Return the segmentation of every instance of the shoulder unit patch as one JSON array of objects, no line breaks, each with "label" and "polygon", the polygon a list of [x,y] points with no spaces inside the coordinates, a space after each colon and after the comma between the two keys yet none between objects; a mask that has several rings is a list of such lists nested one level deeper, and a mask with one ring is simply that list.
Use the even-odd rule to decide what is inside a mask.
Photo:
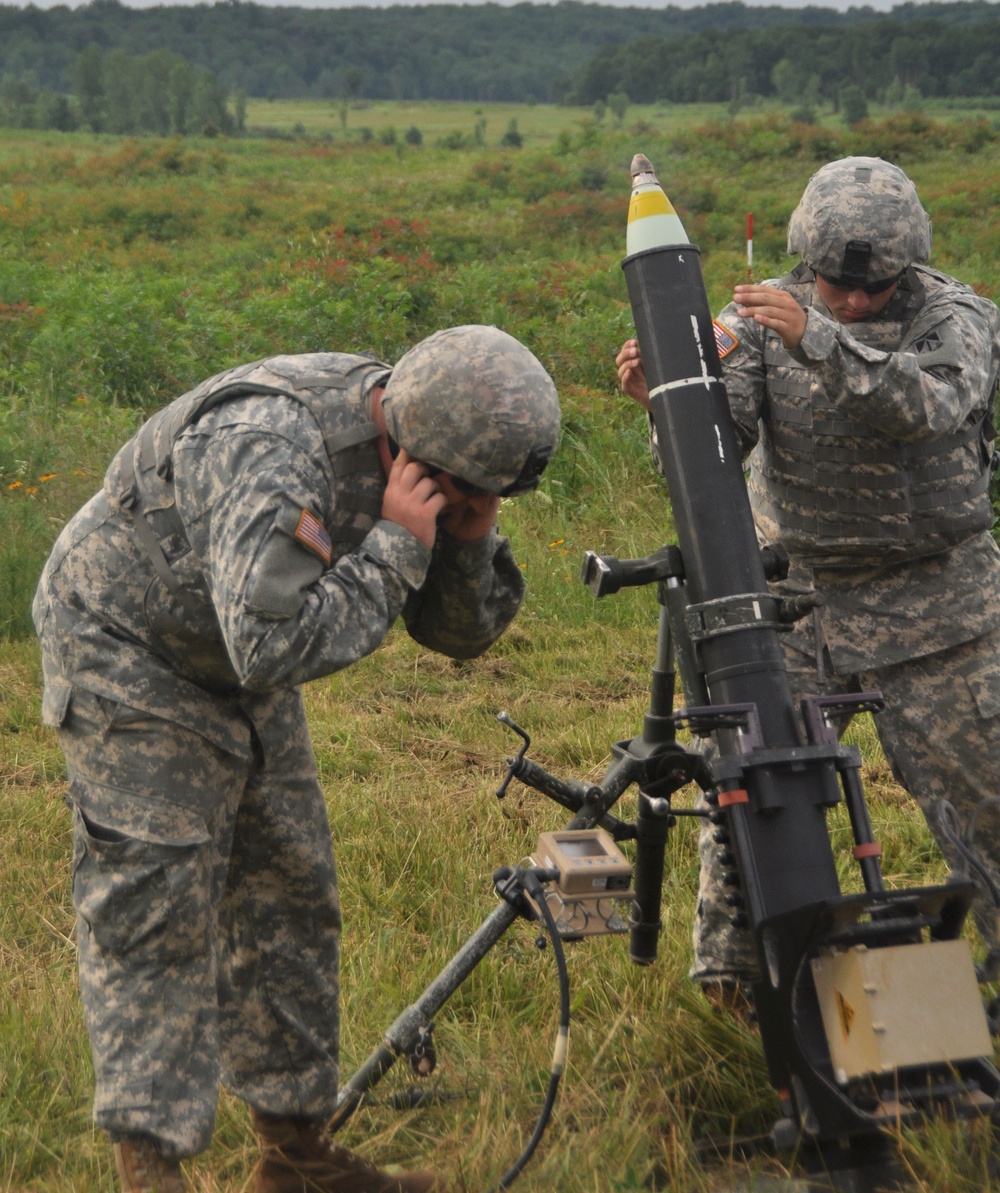
[{"label": "shoulder unit patch", "polygon": [[914,342],[913,347],[914,352],[918,354],[925,354],[935,352],[943,346],[943,340],[939,334],[934,328],[929,331]]},{"label": "shoulder unit patch", "polygon": [[332,542],[328,533],[320,521],[311,513],[303,508],[294,535],[305,546],[319,556],[326,564],[330,563],[332,556]]},{"label": "shoulder unit patch", "polygon": [[739,346],[739,342],[731,332],[717,321],[713,321],[714,334],[719,357],[720,361],[730,354]]}]

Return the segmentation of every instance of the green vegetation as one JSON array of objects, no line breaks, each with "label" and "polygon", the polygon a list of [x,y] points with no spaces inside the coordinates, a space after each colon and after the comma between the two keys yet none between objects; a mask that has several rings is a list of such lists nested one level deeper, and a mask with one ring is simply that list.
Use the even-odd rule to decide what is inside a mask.
[{"label": "green vegetation", "polygon": [[[122,52],[130,58],[166,51],[186,59],[192,66],[212,70],[225,88],[261,97],[351,98],[353,72],[359,72],[357,94],[366,98],[507,101],[549,100],[552,86],[565,88],[573,71],[591,58],[596,47],[648,35],[657,37],[714,24],[716,10],[699,9],[692,16],[678,9],[659,11],[605,7],[570,0],[556,5],[434,5],[321,9],[234,3],[133,9],[112,0],[100,0],[77,8],[37,9],[0,5],[0,80],[22,80],[63,94],[71,89],[74,62],[90,44]],[[734,24],[762,21],[754,14],[744,17],[742,5],[732,5]]]},{"label": "green vegetation", "polygon": [[[558,809],[515,784],[503,805],[492,796],[514,742],[492,715],[503,707],[533,735],[532,755],[565,777],[598,777],[613,742],[636,732],[645,707],[657,625],[654,593],[631,590],[597,603],[576,580],[584,550],[643,555],[671,537],[669,508],[648,458],[644,420],[615,390],[613,354],[632,326],[621,272],[630,158],[638,149],[650,156],[702,255],[713,308],[745,277],[745,214],[755,212],[755,271],[762,277],[785,271],[784,225],[807,177],[824,160],[850,152],[882,153],[910,171],[935,222],[934,264],[1000,298],[997,141],[989,125],[910,114],[835,126],[796,124],[780,113],[729,121],[723,108],[628,107],[621,125],[581,108],[374,104],[363,110],[369,139],[324,103],[248,103],[248,127],[272,114],[273,137],[126,140],[92,133],[0,132],[0,733],[0,1187],[26,1193],[96,1192],[111,1185],[110,1155],[89,1124],[90,1066],[75,984],[69,848],[62,755],[39,721],[39,666],[27,611],[38,570],[60,525],[94,491],[113,452],[146,414],[214,371],[274,352],[369,348],[389,361],[438,326],[492,321],[527,342],[557,379],[566,418],[562,445],[537,494],[504,504],[500,516],[528,580],[528,600],[516,624],[484,659],[456,664],[423,651],[397,631],[373,658],[308,688],[309,712],[338,847],[344,906],[344,1067],[350,1072],[494,904],[488,875],[531,851],[538,831],[564,823]],[[697,866],[692,829],[681,825],[670,843],[661,960],[648,971],[629,966],[623,941],[607,938],[572,949],[573,1046],[553,1125],[516,1188],[574,1193],[711,1190],[746,1176],[725,1140],[766,1131],[776,1111],[754,1031],[710,1012],[685,980]],[[410,1083],[403,1067],[345,1130],[344,1141],[379,1159],[432,1161],[466,1189],[487,1189],[521,1150],[542,1101],[558,1005],[551,956],[534,949],[535,930],[517,925],[457,994],[438,1021],[439,1088],[458,1097],[421,1111],[394,1112],[380,1096]],[[875,823],[893,884],[939,881],[944,872],[917,814],[893,784],[866,724],[858,728]],[[989,1185],[989,1126],[963,1123],[906,1135],[899,1143],[917,1189],[977,1193]],[[243,1108],[224,1097],[214,1149],[192,1167],[195,1190],[244,1189],[253,1151]],[[834,817],[846,884],[855,884],[845,818]],[[756,1157],[751,1172],[777,1173],[776,1161]],[[524,140],[520,148],[498,146],[512,127]]]},{"label": "green vegetation", "polygon": [[712,28],[680,36],[670,30],[657,39],[646,36],[603,47],[573,78],[572,96],[578,102],[594,102],[620,89],[648,101],[664,99],[679,103],[702,101],[731,102],[741,107],[759,97],[777,97],[786,102],[840,102],[844,89],[858,87],[864,98],[911,106],[924,97],[990,97],[996,89],[996,67],[1000,46],[1000,21],[995,7],[956,6],[907,6],[895,9],[891,17],[868,12],[868,19],[850,21],[832,11],[827,18],[811,10],[812,19],[789,22],[783,29],[743,27],[738,36],[720,38]]},{"label": "green vegetation", "polygon": [[[814,106],[819,97],[837,105],[841,87],[859,86],[867,99],[912,105],[927,97],[989,97],[994,93],[1000,60],[1000,20],[996,5],[979,0],[897,5],[888,16],[861,5],[842,13],[829,8],[758,7],[730,1],[691,8],[624,8],[562,0],[557,4],[434,5],[321,9],[234,2],[132,9],[114,0],[97,0],[74,9],[0,6],[0,119],[9,126],[96,127],[95,116],[113,131],[186,131],[163,101],[183,93],[186,117],[207,103],[205,73],[223,93],[264,98],[323,98],[334,101],[435,99],[488,102],[608,103],[615,94],[634,102],[726,102],[742,106],[761,97]],[[92,86],[102,61],[109,67],[107,88]],[[221,129],[219,114],[190,126],[199,133],[207,122]],[[170,72],[183,59],[189,76]],[[125,108],[134,127],[120,127]]]}]

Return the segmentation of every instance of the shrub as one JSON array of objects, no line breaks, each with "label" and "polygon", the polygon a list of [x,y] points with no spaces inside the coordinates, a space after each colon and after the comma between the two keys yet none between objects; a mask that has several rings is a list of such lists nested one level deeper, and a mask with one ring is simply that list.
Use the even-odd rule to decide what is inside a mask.
[{"label": "shrub", "polygon": [[520,148],[523,144],[523,135],[519,132],[516,118],[511,118],[510,122],[506,131],[500,139],[501,146],[505,147]]},{"label": "shrub", "polygon": [[856,84],[849,84],[841,90],[840,101],[844,121],[848,126],[853,127],[868,116],[868,108],[867,101],[863,92]]}]

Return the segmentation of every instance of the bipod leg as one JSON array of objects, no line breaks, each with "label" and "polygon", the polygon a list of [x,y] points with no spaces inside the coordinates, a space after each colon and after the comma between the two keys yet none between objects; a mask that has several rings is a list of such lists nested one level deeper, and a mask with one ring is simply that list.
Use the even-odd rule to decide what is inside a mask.
[{"label": "bipod leg", "polygon": [[519,912],[512,904],[504,902],[500,904],[462,946],[415,1002],[405,1009],[389,1027],[382,1043],[341,1087],[338,1094],[337,1106],[329,1126],[331,1133],[337,1131],[363,1102],[366,1093],[376,1085],[400,1056],[412,1052],[421,1036],[443,1005],[499,940],[518,917]]}]

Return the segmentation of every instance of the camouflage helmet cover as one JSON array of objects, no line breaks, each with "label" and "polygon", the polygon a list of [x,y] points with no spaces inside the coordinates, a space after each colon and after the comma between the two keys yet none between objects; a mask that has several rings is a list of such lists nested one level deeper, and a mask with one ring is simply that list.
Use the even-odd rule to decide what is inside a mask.
[{"label": "camouflage helmet cover", "polygon": [[812,176],[788,224],[788,251],[800,254],[804,262],[820,275],[862,285],[894,278],[914,262],[927,260],[931,245],[931,224],[911,181],[899,167],[875,157],[849,157],[825,165]]},{"label": "camouflage helmet cover", "polygon": [[442,330],[421,341],[401,358],[387,381],[382,406],[389,435],[413,457],[489,492],[503,494],[533,490],[557,442],[560,418],[556,387],[538,359],[517,340],[494,326],[466,325]]}]

